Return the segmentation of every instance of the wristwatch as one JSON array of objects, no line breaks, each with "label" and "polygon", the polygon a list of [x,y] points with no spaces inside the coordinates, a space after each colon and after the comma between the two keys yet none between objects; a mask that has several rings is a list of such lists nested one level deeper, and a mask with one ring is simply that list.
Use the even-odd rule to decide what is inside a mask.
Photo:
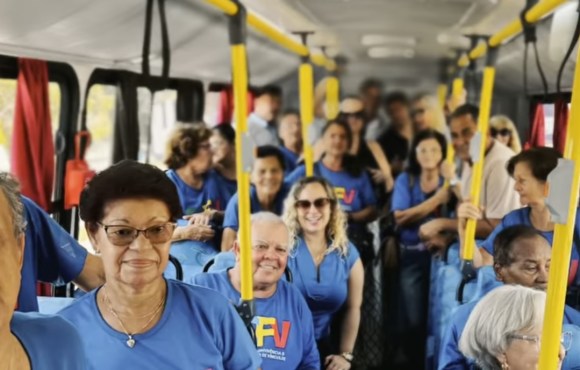
[{"label": "wristwatch", "polygon": [[353,361],[354,357],[352,353],[350,352],[345,352],[341,353],[341,355],[345,360],[349,362],[349,363]]}]

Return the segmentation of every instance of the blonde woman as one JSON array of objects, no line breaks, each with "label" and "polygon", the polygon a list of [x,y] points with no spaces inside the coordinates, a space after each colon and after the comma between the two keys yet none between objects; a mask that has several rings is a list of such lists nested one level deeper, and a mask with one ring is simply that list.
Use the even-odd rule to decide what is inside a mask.
[{"label": "blonde woman", "polygon": [[[341,209],[333,189],[323,178],[308,177],[297,181],[285,202],[284,220],[289,229],[294,257],[289,259],[288,265],[293,273],[294,285],[302,292],[313,315],[315,335],[321,358],[321,369],[351,369],[352,354],[358,333],[363,292],[364,272],[362,263],[357,250],[348,240],[346,232],[346,217]],[[344,304],[346,309],[341,326],[341,333],[331,333],[331,322],[334,315]],[[332,344],[331,338],[340,337],[338,348]]]},{"label": "blonde woman", "polygon": [[413,102],[412,117],[414,125],[415,133],[419,132],[426,129],[432,129],[444,134],[446,130],[446,121],[444,112],[436,96],[423,93],[416,97]]},{"label": "blonde woman", "polygon": [[495,115],[490,120],[490,129],[492,137],[503,144],[507,146],[511,149],[517,154],[521,152],[522,148],[518,132],[512,120],[508,117],[504,115]]}]

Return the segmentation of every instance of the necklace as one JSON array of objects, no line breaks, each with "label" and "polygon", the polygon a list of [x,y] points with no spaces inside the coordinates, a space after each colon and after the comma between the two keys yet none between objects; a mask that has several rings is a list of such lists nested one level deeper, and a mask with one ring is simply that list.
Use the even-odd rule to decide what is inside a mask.
[{"label": "necklace", "polygon": [[[103,288],[104,299],[108,307],[109,312],[114,316],[124,331],[128,338],[126,343],[129,348],[133,348],[136,344],[136,340],[134,339],[134,335],[138,334],[148,327],[153,320],[164,305],[165,301],[165,297],[163,297],[161,301],[154,311],[151,314],[151,316],[145,325],[137,331],[132,333],[129,333],[120,317],[112,307],[112,305],[106,291],[106,284]],[[148,317],[146,315],[140,317]]]}]

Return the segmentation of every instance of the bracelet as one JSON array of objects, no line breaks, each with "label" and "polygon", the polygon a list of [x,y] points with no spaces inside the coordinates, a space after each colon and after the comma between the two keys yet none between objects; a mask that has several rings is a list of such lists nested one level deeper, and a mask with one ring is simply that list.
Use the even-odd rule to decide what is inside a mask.
[{"label": "bracelet", "polygon": [[342,352],[340,356],[344,358],[344,359],[350,363],[353,361],[354,357],[352,353],[350,352]]}]

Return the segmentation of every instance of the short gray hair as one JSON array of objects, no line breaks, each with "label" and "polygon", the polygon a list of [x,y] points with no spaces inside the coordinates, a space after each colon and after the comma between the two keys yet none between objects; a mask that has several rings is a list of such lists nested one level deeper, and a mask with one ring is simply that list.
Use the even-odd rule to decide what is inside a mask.
[{"label": "short gray hair", "polygon": [[26,220],[24,214],[24,206],[21,200],[21,196],[19,183],[14,178],[12,175],[6,172],[0,172],[0,186],[7,200],[12,218],[13,226],[13,230],[15,237],[20,237],[25,232],[26,224]]},{"label": "short gray hair", "polygon": [[[282,218],[274,213],[265,211],[263,211],[252,214],[250,220],[250,225],[252,225],[256,223],[263,223],[265,222],[273,224],[279,224],[284,225],[287,229],[287,227]],[[237,238],[239,242],[239,238],[240,234],[238,231]]]},{"label": "short gray hair", "polygon": [[484,297],[477,305],[469,317],[459,343],[459,349],[466,357],[474,359],[483,370],[489,370],[502,369],[497,357],[505,352],[510,343],[509,334],[527,333],[542,325],[543,321],[546,296],[544,292],[526,287],[514,285],[507,285],[495,289]]}]

